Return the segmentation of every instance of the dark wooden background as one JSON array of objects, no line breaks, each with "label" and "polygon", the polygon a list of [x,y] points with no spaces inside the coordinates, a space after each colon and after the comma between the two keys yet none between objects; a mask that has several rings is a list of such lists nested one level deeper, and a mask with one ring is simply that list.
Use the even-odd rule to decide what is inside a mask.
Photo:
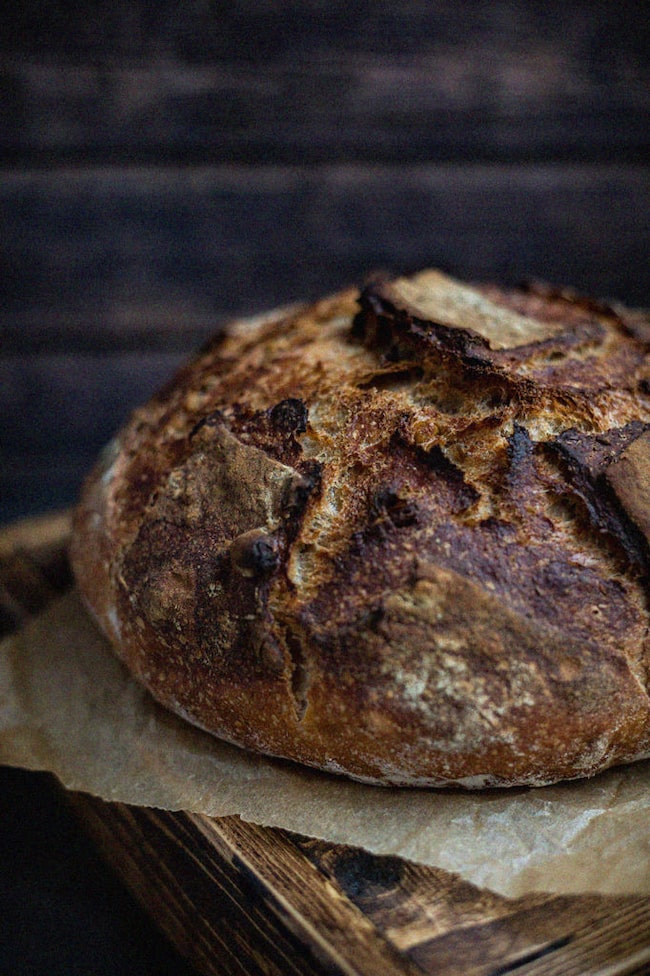
[{"label": "dark wooden background", "polygon": [[0,275],[0,514],[2,520],[71,502],[95,453],[128,412],[227,317],[314,295],[357,281],[379,266],[404,272],[434,263],[458,275],[512,282],[531,275],[634,304],[649,303],[649,36],[647,4],[630,2],[420,0],[398,3],[337,0],[219,2],[24,0],[5,9],[0,37]]},{"label": "dark wooden background", "polygon": [[[455,274],[511,283],[532,275],[637,305],[650,305],[649,18],[644,2],[422,0],[363,2],[336,0],[145,2],[141,0],[22,0],[3,8],[0,57],[0,522],[69,504],[95,454],[133,406],[149,395],[184,357],[228,317],[328,292],[381,267],[405,272],[434,263]],[[177,960],[160,956],[156,938],[104,877],[41,779],[4,770],[0,779],[0,972],[181,972]]]}]

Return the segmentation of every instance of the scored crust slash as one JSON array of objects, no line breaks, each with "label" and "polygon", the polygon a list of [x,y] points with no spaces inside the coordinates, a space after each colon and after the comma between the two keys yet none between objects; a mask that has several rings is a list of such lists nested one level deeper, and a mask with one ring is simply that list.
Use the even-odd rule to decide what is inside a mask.
[{"label": "scored crust slash", "polygon": [[75,515],[72,560],[80,591],[121,658],[160,702],[206,730],[241,746],[374,783],[473,787],[548,783],[582,776],[650,754],[648,562],[650,557],[650,327],[642,315],[544,285],[511,290],[462,284],[435,270],[409,278],[383,279],[312,304],[232,323],[148,404],[137,411],[91,472]]}]

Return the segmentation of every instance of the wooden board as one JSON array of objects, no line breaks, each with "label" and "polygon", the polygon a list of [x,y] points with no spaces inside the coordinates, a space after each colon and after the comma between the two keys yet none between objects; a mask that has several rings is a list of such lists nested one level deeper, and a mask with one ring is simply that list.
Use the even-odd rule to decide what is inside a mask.
[{"label": "wooden board", "polygon": [[647,20],[630,0],[581,2],[501,0],[489,4],[443,0],[353,5],[346,0],[270,3],[195,1],[181,13],[169,0],[152,5],[122,0],[61,5],[25,0],[7,10],[0,39],[0,79],[3,113],[0,135],[0,160],[51,165],[53,160],[88,163],[126,156],[132,161],[195,163],[217,156],[241,163],[315,163],[336,157],[368,162],[469,158],[525,161],[534,158],[642,160],[647,141]]},{"label": "wooden board", "polygon": [[[419,866],[395,857],[377,857],[358,849],[327,843],[241,822],[238,818],[212,819],[191,813],[172,813],[108,803],[85,795],[71,794],[68,802],[108,860],[163,931],[200,973],[210,976],[229,974],[313,974],[338,976],[400,976],[435,973],[439,976],[588,976],[632,976],[650,972],[650,899],[641,897],[561,896],[535,895],[512,900],[482,890],[445,871]],[[11,526],[0,532],[0,625],[4,633],[21,624],[72,583],[65,553],[69,521],[65,513]]]},{"label": "wooden board", "polygon": [[330,290],[360,283],[378,267],[404,273],[433,265],[464,277],[518,284],[524,278],[537,277],[633,305],[648,302],[650,271],[646,260],[650,206],[650,184],[647,166],[614,164],[498,166],[464,161],[446,164],[361,166],[347,163],[316,167],[101,167],[0,171],[0,209],[8,231],[0,241],[0,266],[6,273],[0,315],[3,355],[83,351],[97,353],[175,349],[186,352],[228,315],[256,313],[284,303],[320,298]]}]

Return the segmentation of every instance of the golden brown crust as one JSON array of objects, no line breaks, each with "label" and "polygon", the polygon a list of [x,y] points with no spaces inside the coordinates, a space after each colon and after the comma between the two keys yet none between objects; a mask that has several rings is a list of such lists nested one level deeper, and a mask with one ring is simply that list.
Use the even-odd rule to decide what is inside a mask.
[{"label": "golden brown crust", "polygon": [[538,784],[585,775],[650,753],[650,724],[647,577],[650,552],[650,415],[647,340],[641,317],[544,286],[507,292],[491,286],[471,288],[432,271],[343,293],[320,303],[231,325],[154,400],[136,413],[90,477],[77,513],[71,557],[85,599],[126,663],[159,700],[197,724],[239,745],[374,782],[469,786]]}]

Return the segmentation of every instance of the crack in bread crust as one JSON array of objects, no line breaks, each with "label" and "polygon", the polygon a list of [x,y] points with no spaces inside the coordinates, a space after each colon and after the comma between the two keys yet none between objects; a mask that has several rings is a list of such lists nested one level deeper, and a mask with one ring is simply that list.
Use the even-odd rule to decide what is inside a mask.
[{"label": "crack in bread crust", "polygon": [[161,701],[215,734],[248,747],[375,782],[433,785],[535,784],[586,775],[650,750],[648,615],[647,597],[650,446],[647,337],[637,316],[548,287],[511,291],[462,285],[435,271],[414,278],[375,282],[360,295],[352,290],[319,303],[233,324],[134,417],[88,482],[76,519],[72,558],[85,599],[131,669]]}]

